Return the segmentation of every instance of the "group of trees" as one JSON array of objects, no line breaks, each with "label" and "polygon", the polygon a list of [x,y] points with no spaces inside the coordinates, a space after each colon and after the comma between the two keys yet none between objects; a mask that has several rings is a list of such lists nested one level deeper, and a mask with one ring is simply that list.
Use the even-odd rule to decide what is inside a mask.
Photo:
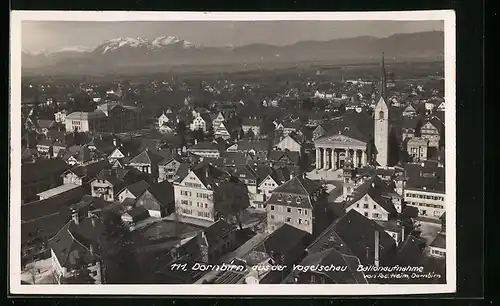
[{"label": "group of trees", "polygon": [[231,176],[229,179],[221,183],[214,191],[214,203],[215,203],[217,212],[219,213],[221,218],[230,221],[235,219],[240,229],[243,229],[242,215],[250,205],[250,203],[247,186],[242,182],[236,178]]}]

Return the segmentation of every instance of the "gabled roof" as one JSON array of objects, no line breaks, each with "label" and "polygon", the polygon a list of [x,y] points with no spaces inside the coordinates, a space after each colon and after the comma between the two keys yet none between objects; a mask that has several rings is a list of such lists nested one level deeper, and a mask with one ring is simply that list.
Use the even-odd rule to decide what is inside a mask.
[{"label": "gabled roof", "polygon": [[446,249],[446,235],[443,233],[438,233],[438,234],[430,244],[429,246],[439,248]]},{"label": "gabled roof", "polygon": [[317,191],[321,187],[321,183],[318,181],[314,181],[304,177],[300,176],[296,176],[291,179],[282,185],[273,190],[273,193],[287,193],[308,196]]},{"label": "gabled roof", "polygon": [[293,164],[298,165],[300,162],[300,152],[290,151],[273,150],[269,152],[268,156],[268,160],[276,162],[282,161],[283,159],[288,158]]},{"label": "gabled roof", "polygon": [[202,182],[204,186],[208,187],[209,185],[213,188],[221,181],[226,179],[230,176],[226,172],[210,164],[203,163],[205,164],[201,164],[192,171],[198,178]]},{"label": "gabled roof", "polygon": [[263,244],[265,253],[276,256],[281,255],[287,255],[291,250],[295,248],[299,245],[304,247],[305,240],[309,235],[309,234],[290,225],[285,223],[277,229],[270,234],[265,240]]},{"label": "gabled roof", "polygon": [[390,199],[390,194],[396,194],[396,192],[391,188],[376,175],[371,178],[355,189],[352,195],[352,200],[346,203],[346,208],[358,201],[367,194],[379,205],[390,214],[397,212],[394,205]]},{"label": "gabled roof", "polygon": [[398,263],[405,265],[417,265],[421,261],[426,244],[425,240],[415,237],[412,235],[408,235],[403,243],[400,247],[397,253]]},{"label": "gabled roof", "polygon": [[313,273],[318,273],[327,276],[333,283],[340,284],[364,284],[368,283],[363,273],[363,272],[356,271],[360,263],[357,257],[344,254],[334,248],[330,248],[320,252],[309,255],[299,264],[305,266],[338,266],[347,267],[346,271],[320,271],[322,272],[313,271]]},{"label": "gabled roof", "polygon": [[[362,264],[372,264],[373,262],[375,239],[375,231],[379,232],[380,259],[382,263],[384,260],[392,257],[396,247],[395,242],[391,236],[385,232],[384,228],[375,222],[361,215],[355,210],[351,210],[342,217],[338,219],[319,236],[308,248],[310,253],[320,252],[326,249],[334,248],[344,254],[358,257]],[[367,250],[369,250],[369,256],[367,259]]]},{"label": "gabled roof", "polygon": [[80,178],[88,177],[86,178],[92,178],[98,174],[101,170],[110,168],[112,166],[105,160],[95,162],[84,165],[80,165],[72,168],[66,171],[62,174],[63,176],[69,173],[73,173]]},{"label": "gabled roof", "polygon": [[146,181],[142,180],[127,186],[120,191],[119,193],[120,193],[126,189],[136,197],[140,196],[144,191],[151,187]]},{"label": "gabled roof", "polygon": [[203,230],[209,246],[212,245],[218,245],[220,239],[222,238],[231,232],[236,230],[235,226],[230,224],[223,220],[219,220],[207,228]]},{"label": "gabled roof", "polygon": [[128,162],[131,164],[147,164],[154,165],[158,163],[162,160],[163,160],[163,157],[155,153],[154,153],[150,150],[146,149],[133,158]]},{"label": "gabled roof", "polygon": [[235,177],[241,179],[253,179],[257,181],[260,180],[256,171],[252,169],[252,167],[248,165],[241,165],[227,171],[229,171]]},{"label": "gabled roof", "polygon": [[47,120],[41,119],[37,121],[37,124],[39,128],[51,128],[57,123],[53,120]]},{"label": "gabled roof", "polygon": [[[91,217],[82,220],[77,224],[71,219],[53,238],[49,240],[49,245],[56,256],[61,266],[70,269],[78,268],[83,264],[91,264],[99,255],[99,246],[101,245],[99,241],[104,237],[104,226],[98,217]],[[93,245],[93,254],[91,251],[91,245]]]},{"label": "gabled roof", "polygon": [[149,191],[162,205],[166,207],[168,205],[174,203],[174,190],[173,186],[170,182],[166,181],[162,181],[162,182],[155,184],[151,186],[145,191],[143,192]]}]

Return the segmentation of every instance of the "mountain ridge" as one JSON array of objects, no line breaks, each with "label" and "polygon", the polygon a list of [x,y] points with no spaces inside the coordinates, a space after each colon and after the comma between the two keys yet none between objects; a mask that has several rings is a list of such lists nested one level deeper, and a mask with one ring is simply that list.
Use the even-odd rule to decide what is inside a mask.
[{"label": "mountain ridge", "polygon": [[417,59],[428,58],[432,60],[444,58],[444,32],[440,31],[425,32],[394,34],[384,38],[379,38],[368,36],[361,36],[349,38],[342,38],[325,41],[299,41],[289,45],[280,46],[262,43],[255,43],[243,46],[229,47],[211,47],[203,46],[172,36],[161,36],[153,39],[122,37],[105,41],[90,51],[80,47],[71,47],[61,48],[62,52],[34,54],[22,51],[22,69],[41,69],[62,72],[66,70],[81,69],[84,65],[86,70],[116,70],[122,67],[174,66],[191,65],[206,65],[247,64],[273,62],[329,61],[379,58],[383,52],[388,58],[401,59]]}]

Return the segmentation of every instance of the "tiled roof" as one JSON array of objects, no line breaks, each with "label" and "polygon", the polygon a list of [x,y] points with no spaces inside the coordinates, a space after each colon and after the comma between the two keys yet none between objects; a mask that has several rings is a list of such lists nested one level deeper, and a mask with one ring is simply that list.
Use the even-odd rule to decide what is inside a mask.
[{"label": "tiled roof", "polygon": [[335,283],[338,284],[364,284],[368,283],[362,272],[358,272],[357,269],[360,263],[357,257],[344,254],[334,248],[330,248],[323,251],[309,255],[300,263],[300,265],[307,266],[332,266],[330,265],[336,266],[347,267],[346,271],[332,271],[314,272],[316,273],[320,273],[325,275]]},{"label": "tiled roof", "polygon": [[76,175],[81,178],[85,177],[89,179],[94,178],[101,170],[106,169],[111,167],[111,165],[105,160],[95,162],[84,165],[80,165],[72,168],[63,173],[63,176],[70,172],[75,174]]},{"label": "tiled roof", "polygon": [[50,128],[52,127],[57,123],[53,120],[45,120],[41,119],[37,121],[37,124],[39,128]]},{"label": "tiled roof", "polygon": [[417,265],[421,260],[423,251],[426,247],[426,243],[423,239],[415,237],[411,235],[408,235],[405,240],[400,247],[397,253],[398,263],[402,265]]},{"label": "tiled roof", "polygon": [[249,159],[246,153],[242,152],[224,152],[221,154],[221,158],[222,158],[224,162],[222,163],[225,165],[246,165]]},{"label": "tiled roof", "polygon": [[280,254],[287,255],[290,251],[298,246],[304,247],[305,240],[309,235],[309,234],[292,226],[287,224],[283,224],[283,225],[271,233],[263,243],[265,252],[270,255],[273,253],[276,255]]},{"label": "tiled roof", "polygon": [[[98,251],[100,245],[99,241],[104,232],[104,226],[97,217],[83,219],[77,224],[72,220],[67,223],[49,242],[50,247],[56,256],[61,266],[71,269],[73,268],[77,268],[82,264],[90,264],[96,259],[95,255],[99,256]],[[90,250],[92,244],[94,249],[94,255]]]},{"label": "tiled roof", "polygon": [[446,249],[446,235],[443,233],[438,233],[438,234],[435,238],[430,244],[429,246],[439,248]]},{"label": "tiled roof", "polygon": [[22,183],[26,183],[33,182],[41,180],[46,179],[51,176],[58,176],[68,169],[70,166],[61,159],[55,158],[57,159],[40,159],[33,163],[25,164],[21,165],[21,177]]},{"label": "tiled roof", "polygon": [[444,168],[430,162],[425,162],[423,163],[406,163],[404,166],[405,172],[408,179],[406,187],[410,189],[425,189],[430,191],[445,192],[445,172]]},{"label": "tiled roof", "polygon": [[219,146],[218,144],[211,141],[203,141],[205,142],[200,142],[192,146],[187,150],[190,151],[208,150],[212,151],[219,151]]},{"label": "tiled roof", "polygon": [[170,182],[166,181],[161,182],[153,185],[147,189],[162,205],[166,207],[168,205],[174,203],[174,190],[173,186]]},{"label": "tiled roof", "polygon": [[315,181],[299,176],[295,176],[295,177],[275,189],[274,189],[273,193],[284,193],[295,194],[299,195],[308,196],[317,191],[321,187],[321,183],[319,181]]},{"label": "tiled roof", "polygon": [[385,232],[384,228],[379,225],[375,222],[361,215],[355,210],[351,210],[342,217],[338,219],[319,236],[308,248],[310,253],[320,252],[326,249],[334,248],[344,254],[358,257],[362,264],[372,264],[373,262],[375,239],[375,232],[379,231],[380,260],[382,264],[386,260],[391,260],[396,248],[393,238]]},{"label": "tiled roof", "polygon": [[37,145],[40,146],[49,146],[49,147],[53,145],[54,141],[54,140],[44,138],[39,141]]},{"label": "tiled roof", "polygon": [[193,170],[193,172],[200,180],[205,186],[211,185],[213,189],[214,188],[214,184],[217,183],[222,180],[228,178],[228,174],[225,172],[209,164],[203,164]]}]

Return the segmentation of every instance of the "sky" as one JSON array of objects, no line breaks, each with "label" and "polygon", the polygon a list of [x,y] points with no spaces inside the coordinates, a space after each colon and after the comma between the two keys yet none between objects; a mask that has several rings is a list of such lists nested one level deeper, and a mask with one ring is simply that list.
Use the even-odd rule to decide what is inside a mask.
[{"label": "sky", "polygon": [[247,21],[128,21],[124,22],[110,21],[106,22],[86,21],[23,21],[21,31],[23,49],[33,52],[52,51],[62,48],[73,47],[83,47],[94,48],[107,40],[120,37],[141,37],[150,39],[160,36],[174,36],[204,46],[238,46],[256,43],[262,43],[276,45],[288,45],[299,41],[308,40],[325,41],[340,38],[345,38],[362,36],[386,37],[393,34],[429,31],[444,31],[444,21],[257,21],[253,22]]}]

